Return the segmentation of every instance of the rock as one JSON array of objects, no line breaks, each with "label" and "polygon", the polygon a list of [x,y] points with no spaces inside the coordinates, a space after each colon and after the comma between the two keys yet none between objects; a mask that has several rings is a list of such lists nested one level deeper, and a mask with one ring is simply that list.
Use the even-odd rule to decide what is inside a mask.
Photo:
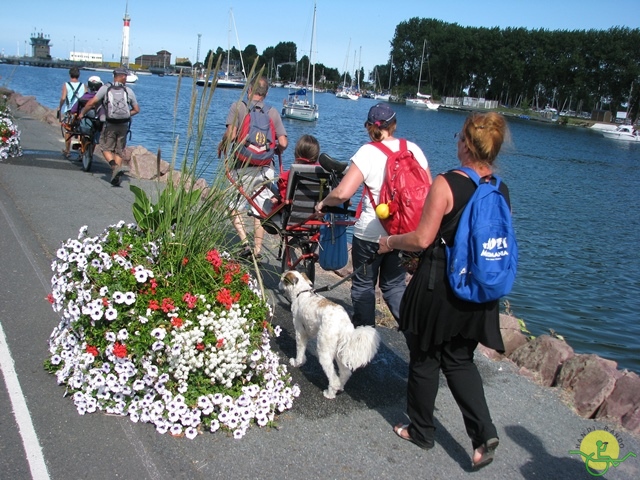
[{"label": "rock", "polygon": [[522,333],[520,324],[517,318],[506,314],[500,314],[500,328],[503,341],[505,347],[505,351],[504,355],[508,357],[518,348],[527,343],[528,340],[526,336]]},{"label": "rock", "polygon": [[573,349],[563,341],[548,335],[542,335],[518,348],[510,355],[510,359],[514,361],[517,365],[526,369],[540,374],[541,383],[546,386],[553,386],[561,365],[569,358],[575,355]]},{"label": "rock", "polygon": [[616,381],[621,374],[617,369],[617,363],[613,361],[604,359],[594,354],[587,355],[579,354],[568,359],[561,367],[557,380],[557,385],[567,390],[578,413],[583,417],[592,418],[597,410],[614,389]]},{"label": "rock", "polygon": [[634,372],[624,371],[616,381],[614,389],[596,413],[595,417],[600,418],[611,419],[619,423],[624,427],[629,430],[636,433],[640,433],[640,377]]},{"label": "rock", "polygon": [[[157,165],[157,156],[141,146],[126,147],[123,157],[125,163],[129,162],[129,166],[131,170],[130,174],[138,178],[150,180],[158,178],[157,174],[158,170]],[[160,160],[160,180],[170,171],[170,165],[167,161]]]}]

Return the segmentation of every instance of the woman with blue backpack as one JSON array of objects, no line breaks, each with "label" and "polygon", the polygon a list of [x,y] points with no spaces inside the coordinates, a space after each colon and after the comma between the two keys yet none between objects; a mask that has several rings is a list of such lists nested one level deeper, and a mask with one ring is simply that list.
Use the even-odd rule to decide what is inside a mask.
[{"label": "woman with blue backpack", "polygon": [[399,328],[405,335],[410,354],[407,394],[407,412],[410,423],[395,425],[394,433],[426,450],[434,447],[435,433],[434,409],[441,369],[461,411],[467,433],[472,440],[472,469],[479,469],[491,463],[499,442],[497,430],[492,421],[484,393],[482,379],[473,360],[476,347],[480,343],[499,352],[504,352],[499,321],[499,297],[509,292],[513,282],[517,260],[517,247],[511,223],[509,192],[507,186],[494,174],[495,160],[509,132],[504,116],[492,112],[484,114],[474,113],[466,119],[461,132],[457,135],[457,156],[462,166],[437,176],[428,194],[417,230],[401,235],[382,236],[379,241],[380,254],[394,250],[425,251],[401,301]]}]

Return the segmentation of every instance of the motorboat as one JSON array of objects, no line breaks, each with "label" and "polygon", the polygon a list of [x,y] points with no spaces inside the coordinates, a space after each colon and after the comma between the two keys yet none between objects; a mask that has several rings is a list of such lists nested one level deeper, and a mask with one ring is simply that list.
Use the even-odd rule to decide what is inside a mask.
[{"label": "motorboat", "polygon": [[622,141],[635,142],[640,142],[640,132],[634,129],[633,125],[620,125],[614,130],[609,130],[601,131],[602,135],[606,138]]}]

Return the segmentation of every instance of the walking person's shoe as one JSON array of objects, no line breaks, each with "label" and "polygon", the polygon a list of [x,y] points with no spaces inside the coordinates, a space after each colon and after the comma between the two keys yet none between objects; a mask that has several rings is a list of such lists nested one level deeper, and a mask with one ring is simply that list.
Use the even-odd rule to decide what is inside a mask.
[{"label": "walking person's shoe", "polygon": [[121,165],[117,165],[113,168],[112,172],[111,181],[110,183],[114,186],[119,186],[121,182],[122,175],[130,170],[126,167]]}]

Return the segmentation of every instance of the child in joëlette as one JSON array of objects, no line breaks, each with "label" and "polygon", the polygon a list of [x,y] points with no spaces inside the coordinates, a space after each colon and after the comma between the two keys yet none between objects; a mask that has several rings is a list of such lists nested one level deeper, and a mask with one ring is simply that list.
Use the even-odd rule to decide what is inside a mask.
[{"label": "child in jo\u00eblette", "polygon": [[[300,138],[296,144],[294,152],[295,157],[294,164],[317,164],[320,153],[320,146],[318,140],[312,135],[305,134]],[[272,203],[276,204],[281,202],[286,197],[288,181],[290,171],[283,171],[277,181],[278,195],[272,198]]]}]

